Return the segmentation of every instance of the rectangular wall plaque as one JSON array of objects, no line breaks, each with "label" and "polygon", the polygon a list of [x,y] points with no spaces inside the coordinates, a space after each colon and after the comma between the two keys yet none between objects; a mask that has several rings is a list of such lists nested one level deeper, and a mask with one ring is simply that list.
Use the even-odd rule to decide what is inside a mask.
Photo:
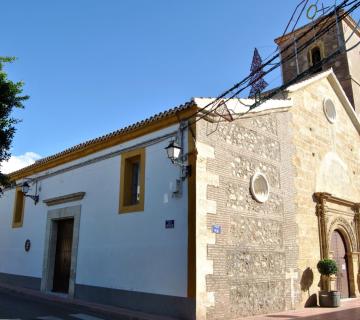
[{"label": "rectangular wall plaque", "polygon": [[175,221],[173,220],[166,220],[165,224],[165,228],[168,229],[173,229],[174,227]]},{"label": "rectangular wall plaque", "polygon": [[212,232],[216,234],[220,234],[221,232],[221,226],[219,225],[213,225],[212,228]]}]

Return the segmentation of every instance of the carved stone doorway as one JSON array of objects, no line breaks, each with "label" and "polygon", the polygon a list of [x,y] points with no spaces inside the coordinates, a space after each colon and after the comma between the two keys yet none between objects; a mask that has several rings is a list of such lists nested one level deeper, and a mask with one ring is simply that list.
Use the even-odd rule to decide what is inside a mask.
[{"label": "carved stone doorway", "polygon": [[336,276],[336,290],[340,292],[342,298],[349,298],[349,288],[348,265],[348,256],[349,252],[346,247],[344,239],[339,230],[334,230],[331,237],[331,243],[330,250],[332,253],[333,258],[336,262],[338,269]]},{"label": "carved stone doorway", "polygon": [[[352,202],[347,200],[336,197],[328,193],[319,192],[314,194],[314,198],[316,202],[316,214],[318,218],[318,223],[320,247],[320,259],[331,258],[337,261],[339,271],[336,281],[337,290],[341,292],[342,298],[349,297],[356,297],[359,292],[359,287],[358,283],[360,279],[359,266],[360,229],[359,203]],[[322,288],[326,287],[323,283]]]}]

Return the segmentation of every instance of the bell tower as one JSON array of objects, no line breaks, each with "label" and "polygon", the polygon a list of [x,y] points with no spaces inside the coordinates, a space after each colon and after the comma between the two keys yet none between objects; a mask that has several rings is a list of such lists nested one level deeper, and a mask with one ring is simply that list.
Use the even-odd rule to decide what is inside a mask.
[{"label": "bell tower", "polygon": [[[346,50],[339,54],[329,61],[325,62],[313,71],[314,74],[332,68],[357,114],[360,116],[360,47],[351,48],[360,41],[360,30],[355,21],[349,15],[337,23],[335,15],[328,19],[326,17],[320,24],[319,19],[276,39],[275,42],[278,46],[280,51],[284,50],[288,45],[291,45],[289,49],[281,53],[283,83],[287,83],[301,73],[330,55],[340,48],[345,47]],[[317,38],[315,35],[327,26],[331,26],[327,32]],[[297,50],[308,41],[312,43],[301,51]],[[288,55],[295,55],[292,59],[287,59]],[[307,31],[309,32],[303,37],[300,37]]]}]

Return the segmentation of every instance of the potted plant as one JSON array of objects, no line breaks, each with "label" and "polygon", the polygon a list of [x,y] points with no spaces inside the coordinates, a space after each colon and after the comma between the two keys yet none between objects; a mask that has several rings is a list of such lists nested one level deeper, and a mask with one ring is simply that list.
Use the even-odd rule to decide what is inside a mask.
[{"label": "potted plant", "polygon": [[323,259],[318,262],[317,267],[318,270],[321,275],[321,287],[322,289],[319,293],[319,303],[321,307],[336,307],[340,306],[340,292],[330,290],[330,276],[336,274],[338,270],[337,266],[335,261],[331,259]]}]

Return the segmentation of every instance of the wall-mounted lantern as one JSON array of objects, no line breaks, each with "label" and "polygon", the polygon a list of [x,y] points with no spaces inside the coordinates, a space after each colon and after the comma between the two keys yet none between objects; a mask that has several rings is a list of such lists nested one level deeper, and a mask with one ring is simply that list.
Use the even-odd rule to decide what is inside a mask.
[{"label": "wall-mounted lantern", "polygon": [[36,194],[34,195],[30,195],[26,194],[29,192],[30,187],[28,183],[29,182],[24,182],[22,185],[22,193],[23,193],[25,197],[27,197],[31,198],[34,202],[35,206],[38,203],[39,199],[39,195],[37,195],[37,191],[36,189]]},{"label": "wall-mounted lantern", "polygon": [[165,149],[167,153],[168,158],[174,163],[179,160],[182,150],[181,146],[177,144],[175,140],[172,140],[169,144]]},{"label": "wall-mounted lantern", "polygon": [[172,163],[180,167],[181,169],[181,179],[184,180],[189,176],[191,175],[191,166],[185,163],[187,155],[183,155],[183,148],[174,140],[173,139],[165,149],[168,157]]}]

